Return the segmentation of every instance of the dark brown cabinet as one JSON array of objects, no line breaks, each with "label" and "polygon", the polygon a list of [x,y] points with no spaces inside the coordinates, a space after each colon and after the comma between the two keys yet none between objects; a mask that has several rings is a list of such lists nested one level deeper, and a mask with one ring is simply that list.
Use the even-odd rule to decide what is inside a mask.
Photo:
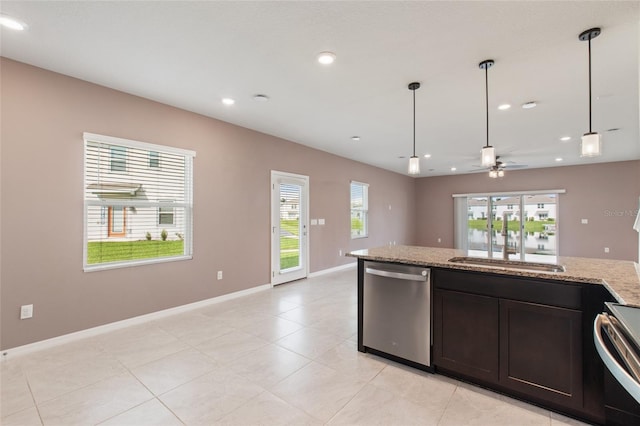
[{"label": "dark brown cabinet", "polygon": [[577,408],[582,407],[582,347],[581,343],[582,315],[580,311],[524,302],[500,299],[500,374],[499,383],[513,390],[556,403]]},{"label": "dark brown cabinet", "polygon": [[433,269],[432,273],[434,289],[433,354],[434,364],[437,371],[467,380],[573,415],[601,423],[604,418],[604,407],[599,376],[602,372],[593,359],[593,342],[588,340],[595,309],[603,304],[603,299],[593,300],[592,290],[577,283],[549,281],[532,278],[444,269]]},{"label": "dark brown cabinet", "polygon": [[497,299],[491,297],[481,296],[454,291],[436,290],[434,296],[434,362],[437,366],[459,372],[466,375],[491,382],[497,382],[499,377],[499,304]]}]

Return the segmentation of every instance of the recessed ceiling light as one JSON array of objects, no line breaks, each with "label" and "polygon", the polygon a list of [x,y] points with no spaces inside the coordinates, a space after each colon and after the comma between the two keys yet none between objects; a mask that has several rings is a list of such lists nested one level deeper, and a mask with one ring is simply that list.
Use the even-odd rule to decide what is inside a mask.
[{"label": "recessed ceiling light", "polygon": [[507,110],[511,108],[511,105],[509,104],[502,104],[498,106],[498,109],[501,110]]},{"label": "recessed ceiling light", "polygon": [[24,23],[8,15],[4,14],[0,14],[0,25],[10,29],[21,31],[25,30],[28,26]]},{"label": "recessed ceiling light", "polygon": [[564,142],[571,140],[571,137],[569,136],[564,136],[559,139]]},{"label": "recessed ceiling light", "polygon": [[451,167],[450,171],[451,169],[451,171],[455,171],[458,169],[455,167]]},{"label": "recessed ceiling light", "polygon": [[228,105],[233,105],[235,102],[235,100],[231,98],[223,98],[222,101],[223,104]]},{"label": "recessed ceiling light", "polygon": [[431,158],[431,154],[424,154],[424,158]]},{"label": "recessed ceiling light", "polygon": [[403,156],[398,156],[398,159],[404,159],[407,157]]},{"label": "recessed ceiling light", "polygon": [[354,141],[359,141],[360,139],[360,137],[358,136],[353,136],[350,138]]},{"label": "recessed ceiling light", "polygon": [[524,103],[522,106],[523,109],[528,109],[535,108],[537,105],[538,104],[534,101],[531,101]]},{"label": "recessed ceiling light", "polygon": [[559,157],[555,158],[555,161],[558,162],[562,162],[563,160],[563,158]]},{"label": "recessed ceiling light", "polygon": [[262,94],[257,94],[253,96],[253,99],[258,102],[267,102],[269,99],[270,98],[266,95]]},{"label": "recessed ceiling light", "polygon": [[612,128],[605,130],[608,132],[613,132],[618,131],[621,129],[619,128]]},{"label": "recessed ceiling light", "polygon": [[336,59],[336,55],[335,54],[331,52],[326,51],[318,54],[317,59],[320,64],[324,65],[328,65],[332,64],[335,60]]}]

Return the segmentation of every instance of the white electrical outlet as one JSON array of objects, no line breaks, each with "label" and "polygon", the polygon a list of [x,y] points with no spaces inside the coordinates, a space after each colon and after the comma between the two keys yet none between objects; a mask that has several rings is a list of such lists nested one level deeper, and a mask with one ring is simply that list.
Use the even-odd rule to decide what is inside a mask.
[{"label": "white electrical outlet", "polygon": [[609,253],[610,251],[611,250],[607,247],[605,247],[604,250],[605,253]]},{"label": "white electrical outlet", "polygon": [[32,318],[33,316],[33,304],[28,304],[30,305],[22,305],[21,308],[20,315],[20,319],[25,319]]},{"label": "white electrical outlet", "polygon": [[437,241],[439,243],[441,243],[442,239],[441,241],[441,238],[438,238]]},{"label": "white electrical outlet", "polygon": [[218,271],[217,274],[217,280],[222,280],[223,278],[223,271]]},{"label": "white electrical outlet", "polygon": [[339,256],[342,256],[342,251],[340,248],[339,252]]}]

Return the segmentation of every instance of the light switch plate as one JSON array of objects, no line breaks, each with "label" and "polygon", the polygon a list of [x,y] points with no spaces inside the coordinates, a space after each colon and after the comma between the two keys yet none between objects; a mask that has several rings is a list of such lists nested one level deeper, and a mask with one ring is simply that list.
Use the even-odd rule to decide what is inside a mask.
[{"label": "light switch plate", "polygon": [[318,224],[321,225],[325,225],[325,219],[323,218],[319,219],[318,220]]},{"label": "light switch plate", "polygon": [[588,224],[588,219],[581,219],[581,224]]},{"label": "light switch plate", "polygon": [[21,308],[20,315],[20,319],[28,319],[33,317],[33,304],[28,304],[30,305],[22,305]]},{"label": "light switch plate", "polygon": [[312,227],[313,226],[318,224],[318,220],[316,219],[311,219],[310,224],[311,222]]}]

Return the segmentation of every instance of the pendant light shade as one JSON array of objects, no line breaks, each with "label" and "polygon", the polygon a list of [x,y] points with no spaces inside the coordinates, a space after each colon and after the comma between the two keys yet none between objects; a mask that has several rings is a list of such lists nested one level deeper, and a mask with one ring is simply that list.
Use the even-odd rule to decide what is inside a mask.
[{"label": "pendant light shade", "polygon": [[488,93],[488,69],[494,65],[494,60],[486,60],[479,63],[479,68],[485,70],[485,95],[486,117],[486,145],[482,148],[481,159],[481,163],[483,167],[491,167],[495,166],[496,162],[496,158],[495,149],[489,145],[489,116]]},{"label": "pendant light shade", "polygon": [[601,135],[592,131],[592,101],[591,78],[591,40],[601,34],[601,28],[592,28],[582,32],[579,36],[579,40],[588,42],[588,69],[589,91],[589,132],[584,134],[581,139],[581,157],[593,157],[601,155]]},{"label": "pendant light shade", "polygon": [[420,88],[420,82],[413,82],[408,85],[408,89],[413,92],[413,155],[410,157],[408,169],[408,173],[411,175],[416,175],[420,174],[420,161],[415,152],[415,125],[416,121],[415,116],[415,91]]},{"label": "pendant light shade", "polygon": [[601,155],[601,135],[597,133],[585,133],[581,138],[581,157],[593,157]]},{"label": "pendant light shade", "polygon": [[482,148],[482,157],[481,161],[482,166],[486,167],[490,167],[494,165],[496,161],[495,148],[491,146],[486,146]]},{"label": "pendant light shade", "polygon": [[408,173],[412,175],[415,175],[420,174],[420,164],[419,157],[415,156],[411,156],[409,162]]}]

